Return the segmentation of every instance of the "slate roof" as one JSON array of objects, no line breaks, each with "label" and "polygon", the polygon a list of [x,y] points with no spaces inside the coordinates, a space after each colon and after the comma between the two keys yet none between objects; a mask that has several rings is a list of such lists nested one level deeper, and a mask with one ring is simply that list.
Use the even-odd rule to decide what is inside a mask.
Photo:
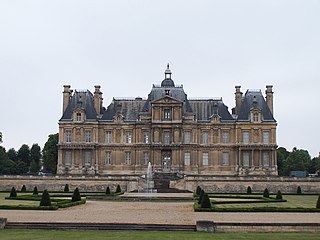
[{"label": "slate roof", "polygon": [[255,90],[248,90],[245,94],[242,99],[241,107],[237,118],[238,121],[247,121],[249,120],[250,110],[254,107],[261,109],[263,121],[276,121],[273,116],[267,104],[263,95],[259,89],[259,91]]}]

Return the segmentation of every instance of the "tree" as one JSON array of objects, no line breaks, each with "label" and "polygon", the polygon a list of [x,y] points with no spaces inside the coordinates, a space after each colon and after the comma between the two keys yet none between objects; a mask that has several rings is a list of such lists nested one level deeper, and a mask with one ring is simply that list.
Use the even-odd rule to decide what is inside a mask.
[{"label": "tree", "polygon": [[211,204],[210,199],[207,193],[204,193],[203,197],[202,198],[201,204],[201,208],[211,208]]},{"label": "tree", "polygon": [[42,149],[43,158],[43,162],[45,171],[49,172],[56,173],[57,164],[58,156],[58,146],[57,148],[58,140],[58,133],[54,134],[52,134],[48,136],[48,139],[44,146],[43,151]]},{"label": "tree", "polygon": [[252,190],[250,186],[248,186],[247,189],[247,194],[252,194]]},{"label": "tree", "polygon": [[26,186],[24,184],[21,189],[21,192],[26,192]]},{"label": "tree", "polygon": [[320,208],[320,194],[319,196],[316,204],[316,208]]},{"label": "tree", "polygon": [[30,167],[30,172],[34,174],[38,172],[39,170],[39,168],[36,162],[34,161],[32,161]]},{"label": "tree", "polygon": [[201,204],[202,200],[203,197],[205,193],[203,189],[202,189],[199,196],[198,203],[199,204]]},{"label": "tree", "polygon": [[106,195],[110,195],[111,193],[109,186],[108,186],[106,190]]},{"label": "tree", "polygon": [[65,183],[64,192],[69,192],[69,186],[70,185],[66,184]]},{"label": "tree", "polygon": [[196,191],[196,195],[199,196],[201,192],[201,190],[202,190],[200,186],[197,186]]},{"label": "tree", "polygon": [[27,144],[23,144],[18,151],[18,159],[23,162],[27,164],[27,166],[30,166],[31,161],[30,154],[30,150],[28,145]]},{"label": "tree", "polygon": [[38,172],[40,168],[40,160],[42,155],[41,154],[41,149],[39,145],[37,144],[33,144],[30,150],[30,153],[31,163],[34,162],[35,164],[33,171],[34,169],[35,171],[35,165],[37,168],[38,169],[34,172]]},{"label": "tree", "polygon": [[118,184],[116,189],[116,193],[120,193],[122,191],[120,185]]},{"label": "tree", "polygon": [[17,162],[19,160],[18,157],[16,150],[14,148],[10,148],[7,152],[8,158],[13,161]]},{"label": "tree", "polygon": [[11,191],[10,192],[10,197],[9,195],[10,198],[15,197],[17,197],[17,193],[15,187],[12,187]]},{"label": "tree", "polygon": [[81,196],[78,188],[77,186],[73,193],[72,198],[72,202],[81,201]]},{"label": "tree", "polygon": [[278,174],[279,176],[283,176],[284,175],[285,161],[289,155],[289,153],[286,148],[282,147],[279,147],[277,150],[277,158]]},{"label": "tree", "polygon": [[0,143],[4,142],[3,141],[2,138],[3,140],[3,136],[1,131],[0,133]]},{"label": "tree", "polygon": [[263,193],[263,197],[268,198],[269,198],[269,190],[266,188]]},{"label": "tree", "polygon": [[33,191],[33,195],[38,195],[38,191],[37,186],[35,186]]},{"label": "tree", "polygon": [[51,203],[50,196],[47,190],[45,189],[42,194],[41,200],[40,202],[40,206],[51,206]]},{"label": "tree", "polygon": [[320,156],[312,158],[311,163],[309,166],[308,171],[308,173],[314,174],[318,171],[320,171]]},{"label": "tree", "polygon": [[298,186],[297,189],[297,194],[302,194],[302,190],[300,186]]},{"label": "tree", "polygon": [[276,197],[277,200],[282,200],[283,199],[282,194],[280,190],[278,190]]},{"label": "tree", "polygon": [[306,171],[311,163],[311,158],[308,152],[308,151],[300,149],[294,148],[292,152],[291,151],[288,157],[285,161],[284,172],[285,175],[289,175],[291,171]]}]

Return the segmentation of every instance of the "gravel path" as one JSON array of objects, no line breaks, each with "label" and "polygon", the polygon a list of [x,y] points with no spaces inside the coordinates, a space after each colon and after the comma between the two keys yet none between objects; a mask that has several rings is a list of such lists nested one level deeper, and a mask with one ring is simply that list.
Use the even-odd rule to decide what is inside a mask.
[{"label": "gravel path", "polygon": [[145,223],[168,224],[185,224],[194,225],[197,220],[209,220],[219,222],[269,222],[292,223],[320,223],[320,213],[213,213],[202,213],[193,211],[193,202],[116,202],[94,201],[88,201],[85,205],[76,206],[66,209],[60,209],[56,211],[10,210],[0,210],[0,217],[8,218],[8,221],[39,222],[81,222],[104,223]]}]

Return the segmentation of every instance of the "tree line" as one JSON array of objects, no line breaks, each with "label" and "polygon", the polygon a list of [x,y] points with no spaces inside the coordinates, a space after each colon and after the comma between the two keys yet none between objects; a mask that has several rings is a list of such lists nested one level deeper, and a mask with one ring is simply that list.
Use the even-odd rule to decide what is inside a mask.
[{"label": "tree line", "polygon": [[[58,134],[53,134],[49,135],[48,139],[44,146],[42,150],[40,146],[36,143],[31,146],[31,148],[26,144],[24,144],[16,151],[13,147],[6,151],[4,147],[0,146],[0,174],[12,175],[35,174],[39,172],[42,165],[44,172],[56,173],[57,158],[58,148],[57,150],[58,138]],[[2,141],[2,134],[0,139]]]}]

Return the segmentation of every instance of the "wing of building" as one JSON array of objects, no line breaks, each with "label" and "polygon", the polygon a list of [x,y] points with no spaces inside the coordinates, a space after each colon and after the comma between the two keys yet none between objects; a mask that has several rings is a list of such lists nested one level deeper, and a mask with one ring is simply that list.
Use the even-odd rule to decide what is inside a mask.
[{"label": "wing of building", "polygon": [[171,77],[169,65],[165,71],[165,78],[159,86],[153,85],[151,91],[146,99],[139,98],[129,99],[114,99],[108,107],[104,109],[102,94],[99,86],[95,86],[94,94],[87,90],[77,90],[73,91],[69,85],[64,85],[63,100],[63,114],[59,122],[58,164],[57,169],[58,174],[83,175],[140,174],[145,173],[150,161],[155,172],[162,172],[181,173],[187,175],[227,175],[231,176],[254,175],[277,175],[276,150],[276,121],[273,116],[273,93],[272,86],[266,86],[265,98],[260,90],[247,90],[243,96],[240,86],[235,86],[235,106],[230,113],[228,107],[223,103],[222,98],[198,99],[189,99],[182,86],[175,85]]}]

